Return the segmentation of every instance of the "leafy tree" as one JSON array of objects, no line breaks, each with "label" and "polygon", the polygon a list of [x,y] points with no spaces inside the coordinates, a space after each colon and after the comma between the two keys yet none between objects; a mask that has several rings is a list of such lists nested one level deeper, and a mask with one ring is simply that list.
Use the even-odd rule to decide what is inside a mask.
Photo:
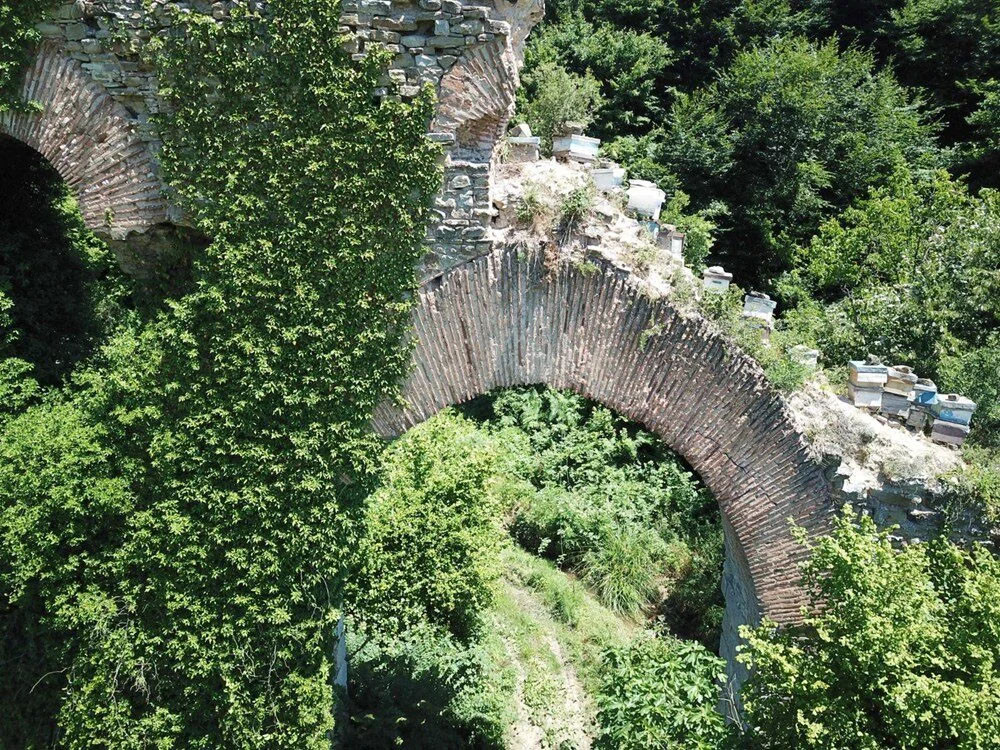
[{"label": "leafy tree", "polygon": [[737,53],[776,35],[795,32],[805,28],[805,22],[787,0],[562,0],[553,4],[553,15],[561,24],[578,13],[594,24],[608,24],[617,29],[634,30],[651,35],[672,51],[673,61],[665,73],[666,83],[687,92],[714,79],[718,70],[728,65]]},{"label": "leafy tree", "polygon": [[968,160],[960,169],[972,172],[976,184],[997,185],[996,172],[1000,157],[989,145],[989,139],[996,136],[986,132],[987,142],[980,141],[976,132],[969,127],[969,122],[982,125],[992,105],[988,87],[1000,76],[1000,11],[992,0],[906,0],[891,15],[892,51],[901,80],[910,85],[927,90],[932,104],[941,108],[947,126],[942,135],[948,143],[963,146]]},{"label": "leafy tree", "polygon": [[797,250],[798,269],[781,280],[781,290],[795,306],[786,316],[787,325],[805,339],[819,346],[833,362],[876,352],[894,362],[910,362],[922,374],[937,379],[940,388],[974,394],[981,404],[972,438],[990,440],[995,432],[998,391],[992,353],[1000,320],[1000,251],[1000,195],[986,190],[972,199],[962,185],[941,172],[916,179],[904,174],[822,227],[810,244]]},{"label": "leafy tree", "polygon": [[697,644],[684,642],[668,637],[640,637],[626,647],[607,652],[603,679],[597,698],[600,733],[594,747],[604,750],[623,748],[658,748],[679,747],[707,749],[720,747],[729,733],[724,718],[716,709],[720,698],[720,684],[725,678],[722,661]]},{"label": "leafy tree", "polygon": [[789,265],[792,248],[815,233],[822,221],[865,195],[872,186],[884,185],[897,170],[939,164],[931,129],[917,102],[886,72],[876,72],[871,55],[855,50],[839,52],[835,41],[817,45],[800,38],[782,38],[739,55],[718,81],[677,102],[657,156],[662,163],[670,165],[698,203],[721,199],[729,206],[730,218],[719,244],[723,257],[744,277],[758,282]]},{"label": "leafy tree", "polygon": [[599,84],[589,73],[581,76],[571,73],[556,62],[545,62],[533,71],[524,73],[522,77],[523,87],[518,93],[517,118],[528,123],[534,135],[540,136],[543,153],[551,154],[553,137],[559,127],[565,122],[578,122],[585,126],[591,122],[602,101]]},{"label": "leafy tree", "polygon": [[978,405],[974,416],[976,428],[973,441],[1000,449],[1000,331],[994,329],[982,347],[972,348],[944,359],[941,364],[942,378],[949,388],[974,400]]},{"label": "leafy tree", "polygon": [[[505,649],[506,644],[494,644],[482,639],[464,643],[438,628],[418,623],[397,637],[366,639],[359,645],[352,643],[350,721],[343,746],[363,750],[382,750],[389,747],[404,747],[419,750],[463,750],[467,748],[504,749],[508,729],[515,719],[510,702],[515,688],[513,677],[503,670],[493,655],[493,648]],[[367,636],[362,632],[356,632],[356,637]]]},{"label": "leafy tree", "polygon": [[505,447],[473,423],[447,410],[406,434],[387,449],[381,484],[367,500],[354,569],[348,580],[345,605],[352,635],[350,719],[346,746],[380,748],[401,744],[407,747],[500,747],[509,722],[508,705],[513,686],[507,685],[492,658],[487,620],[500,570],[502,505],[494,486],[506,471]]},{"label": "leafy tree", "polygon": [[1000,688],[994,675],[1000,654],[1000,562],[984,548],[965,550],[943,539],[895,550],[886,531],[878,532],[872,520],[845,510],[831,535],[810,541],[798,530],[799,541],[811,551],[802,576],[810,595],[810,610],[800,626],[777,629],[772,622],[746,632],[747,646],[743,657],[754,671],[744,688],[749,747],[784,748],[792,747],[911,748],[941,747],[980,748],[996,746],[1000,740]]},{"label": "leafy tree", "polygon": [[[605,23],[595,25],[586,20],[581,13],[573,13],[557,24],[547,24],[533,33],[526,50],[525,67],[529,81],[542,81],[545,74],[541,67],[550,64],[562,65],[571,74],[589,81],[591,77],[598,81],[601,97],[590,133],[607,141],[624,135],[645,133],[664,117],[672,92],[666,80],[666,71],[673,58],[670,51],[661,40],[651,35]],[[541,95],[541,90],[533,95],[528,91],[527,102]]]}]

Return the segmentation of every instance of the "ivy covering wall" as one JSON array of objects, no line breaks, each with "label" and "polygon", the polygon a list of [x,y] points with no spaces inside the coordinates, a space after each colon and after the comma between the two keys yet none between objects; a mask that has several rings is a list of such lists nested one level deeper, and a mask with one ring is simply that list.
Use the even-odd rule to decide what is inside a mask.
[{"label": "ivy covering wall", "polygon": [[174,35],[146,48],[173,109],[161,122],[163,170],[189,220],[213,242],[194,262],[192,286],[146,322],[128,321],[59,386],[0,420],[0,617],[4,670],[0,746],[327,748],[336,700],[330,680],[333,634],[349,550],[356,534],[360,500],[368,493],[379,452],[366,427],[373,405],[392,394],[410,356],[404,340],[429,201],[439,185],[435,147],[424,137],[434,102],[428,91],[409,104],[373,97],[387,60],[377,55],[355,63],[338,46],[339,5],[321,0],[274,0],[266,18],[240,13],[222,25],[195,13],[176,18]]}]

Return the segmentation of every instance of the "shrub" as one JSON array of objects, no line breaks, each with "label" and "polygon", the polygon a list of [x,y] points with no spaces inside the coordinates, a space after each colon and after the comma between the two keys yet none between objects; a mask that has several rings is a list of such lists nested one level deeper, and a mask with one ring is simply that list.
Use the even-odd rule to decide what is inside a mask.
[{"label": "shrub", "polygon": [[622,528],[612,528],[603,533],[597,543],[584,554],[578,567],[584,579],[594,590],[602,602],[611,609],[621,614],[635,614],[649,601],[656,592],[655,582],[667,547],[661,537],[651,529],[634,526]]},{"label": "shrub", "polygon": [[586,185],[572,190],[564,198],[560,206],[560,232],[564,242],[568,242],[579,221],[584,218],[593,206],[595,198],[595,189],[592,182]]},{"label": "shrub", "polygon": [[1000,742],[1000,685],[994,676],[1000,653],[1000,561],[980,546],[967,551],[943,539],[894,550],[887,531],[878,532],[872,520],[845,509],[831,535],[808,542],[802,529],[795,533],[811,554],[803,569],[803,579],[810,596],[810,608],[801,626],[778,628],[771,622],[744,632],[748,644],[742,657],[752,670],[744,689],[749,746],[757,748],[818,747],[884,748],[889,747],[996,747]]},{"label": "shrub", "polygon": [[527,550],[561,561],[576,561],[588,550],[598,544],[604,527],[610,526],[613,521],[608,509],[595,506],[588,494],[571,492],[556,487],[548,487],[536,493],[530,503],[515,516],[510,528],[512,537]]},{"label": "shrub", "polygon": [[360,564],[350,577],[347,592],[347,607],[356,619],[383,636],[398,634],[420,623],[435,624],[458,638],[467,639],[478,630],[481,616],[492,600],[492,585],[498,577],[500,545],[499,508],[488,487],[499,470],[499,447],[473,424],[447,411],[410,431],[389,448],[382,486],[366,502],[363,531],[356,557]]},{"label": "shrub", "polygon": [[823,221],[866,195],[873,186],[885,185],[898,169],[932,167],[942,162],[927,115],[887,69],[879,69],[870,54],[857,49],[840,50],[835,38],[819,44],[797,37],[777,37],[739,54],[714,82],[678,99],[668,119],[657,160],[671,167],[700,207],[721,199],[730,210],[718,247],[727,268],[758,284],[788,266],[794,246],[812,236]]},{"label": "shrub", "polygon": [[947,358],[941,364],[942,382],[947,384],[948,388],[969,397],[978,404],[974,417],[975,429],[969,434],[974,442],[1000,449],[1000,332],[994,332],[982,347],[973,347],[955,356]]},{"label": "shrub", "polygon": [[716,653],[719,649],[724,611],[724,602],[721,585],[724,555],[724,540],[721,528],[712,527],[690,543],[676,542],[673,548],[678,553],[670,571],[674,578],[658,608],[659,615],[671,634],[681,638],[697,640],[711,651]]},{"label": "shrub", "polygon": [[603,680],[597,696],[599,733],[595,746],[596,750],[615,750],[630,748],[654,750],[673,747],[717,749],[728,734],[725,721],[716,708],[720,698],[720,684],[725,679],[723,662],[699,645],[670,638],[640,637],[627,647],[609,650],[606,654]]},{"label": "shrub", "polygon": [[514,720],[510,698],[514,691],[513,676],[500,668],[488,645],[480,643],[465,644],[430,626],[418,625],[398,637],[366,639],[369,634],[361,631],[348,640],[354,654],[350,666],[351,691],[349,707],[351,717],[343,747],[376,750],[398,747],[432,750],[460,750],[471,747],[501,750],[507,729]]},{"label": "shrub", "polygon": [[554,62],[547,62],[524,75],[522,88],[518,95],[517,118],[529,124],[534,135],[541,137],[541,147],[544,154],[551,155],[553,137],[558,127],[565,122],[577,122],[586,125],[591,122],[602,101],[599,84],[590,74],[578,75],[570,73],[562,66]]},{"label": "shrub", "polygon": [[23,108],[18,89],[19,76],[28,60],[31,48],[39,41],[40,35],[35,26],[37,20],[51,4],[48,0],[19,0],[15,3],[4,2],[0,9],[0,113],[13,109]]}]

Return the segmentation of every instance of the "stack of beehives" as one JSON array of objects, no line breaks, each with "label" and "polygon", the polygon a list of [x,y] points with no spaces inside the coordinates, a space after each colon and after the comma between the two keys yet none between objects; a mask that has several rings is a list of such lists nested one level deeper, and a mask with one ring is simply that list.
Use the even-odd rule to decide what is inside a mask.
[{"label": "stack of beehives", "polygon": [[850,361],[849,397],[855,406],[875,411],[904,422],[910,427],[922,432],[931,424],[931,438],[936,442],[958,446],[962,445],[969,432],[972,415],[977,405],[968,399],[956,394],[939,395],[934,381],[919,378],[910,367],[900,365],[890,368],[871,356],[865,361]]}]

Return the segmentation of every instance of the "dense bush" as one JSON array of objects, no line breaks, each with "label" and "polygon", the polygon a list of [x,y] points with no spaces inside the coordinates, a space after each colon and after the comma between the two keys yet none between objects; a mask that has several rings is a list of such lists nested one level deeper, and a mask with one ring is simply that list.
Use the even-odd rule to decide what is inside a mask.
[{"label": "dense bush", "polygon": [[631,615],[653,604],[659,592],[676,606],[670,625],[714,649],[718,647],[721,604],[722,533],[716,502],[666,446],[652,435],[629,424],[606,409],[571,393],[542,389],[504,390],[467,407],[467,412],[484,419],[513,452],[512,472],[531,483],[537,491],[520,493],[513,505],[510,533],[528,551],[541,554],[582,575],[607,606]]},{"label": "dense bush", "polygon": [[754,671],[744,690],[749,746],[765,748],[816,747],[884,748],[889,747],[938,747],[975,748],[996,747],[1000,741],[1000,689],[995,676],[1000,650],[1000,562],[984,548],[964,550],[943,539],[894,550],[886,532],[878,532],[870,519],[845,511],[831,536],[807,542],[812,553],[802,572],[811,597],[810,613],[800,626],[778,629],[767,623],[748,633],[747,662]]},{"label": "dense bush", "polygon": [[499,555],[502,536],[500,504],[490,491],[495,478],[503,473],[501,450],[492,438],[470,422],[446,412],[412,430],[389,448],[381,485],[366,502],[362,534],[356,557],[359,562],[348,583],[346,607],[356,622],[372,624],[382,636],[398,634],[420,624],[436,625],[462,640],[477,632],[482,613],[488,608],[499,569]]},{"label": "dense bush", "polygon": [[575,122],[586,126],[594,119],[595,113],[602,101],[597,81],[588,74],[580,76],[569,72],[556,62],[547,62],[523,77],[523,87],[519,92],[519,105],[517,109],[517,119],[528,124],[533,134],[541,138],[541,149],[544,154],[551,155],[552,151],[553,137],[560,126],[567,122]]},{"label": "dense bush", "polygon": [[993,444],[1000,425],[996,411],[1000,402],[1000,378],[996,364],[997,332],[1000,328],[1000,221],[1000,194],[986,190],[973,199],[962,185],[941,172],[919,178],[899,174],[892,183],[823,225],[816,238],[798,250],[797,270],[780,281],[781,292],[794,307],[786,316],[786,323],[799,339],[816,344],[832,362],[838,363],[873,352],[893,363],[910,363],[921,375],[935,379],[943,392],[960,391],[980,403],[972,439]]},{"label": "dense bush", "polygon": [[385,638],[362,629],[349,640],[352,656],[350,667],[351,691],[349,700],[350,722],[344,737],[344,747],[377,750],[392,747],[401,747],[432,750],[459,750],[463,748],[503,749],[508,727],[512,723],[511,698],[514,689],[513,677],[499,666],[488,643],[477,641],[463,643],[437,628],[416,623],[412,628],[397,636]]},{"label": "dense bush", "polygon": [[570,13],[558,24],[544,24],[533,32],[524,58],[528,75],[527,84],[520,94],[521,110],[528,113],[541,104],[541,86],[554,87],[553,75],[562,68],[570,75],[560,86],[583,80],[600,95],[591,101],[596,110],[589,119],[595,119],[591,133],[608,141],[626,135],[643,133],[660,121],[667,111],[663,97],[671,94],[666,87],[665,72],[673,57],[664,43],[651,35],[605,23],[595,26],[578,13]]},{"label": "dense bush", "polygon": [[724,718],[717,710],[720,697],[720,684],[725,680],[724,663],[701,646],[667,637],[640,637],[627,647],[611,650],[607,654],[603,681],[597,697],[600,732],[594,747],[603,750],[618,750],[622,748],[652,749],[677,747],[707,749],[719,748],[729,733]]},{"label": "dense bush", "polygon": [[811,237],[822,221],[867,194],[869,188],[883,184],[899,169],[939,164],[930,128],[911,95],[887,72],[878,72],[871,57],[855,49],[840,53],[834,40],[818,45],[799,38],[780,39],[738,55],[717,81],[677,101],[665,131],[658,158],[678,175],[680,182],[701,204],[720,199],[729,206],[728,235],[722,238],[720,248],[727,262],[745,278],[760,281],[788,265],[794,245]]}]

